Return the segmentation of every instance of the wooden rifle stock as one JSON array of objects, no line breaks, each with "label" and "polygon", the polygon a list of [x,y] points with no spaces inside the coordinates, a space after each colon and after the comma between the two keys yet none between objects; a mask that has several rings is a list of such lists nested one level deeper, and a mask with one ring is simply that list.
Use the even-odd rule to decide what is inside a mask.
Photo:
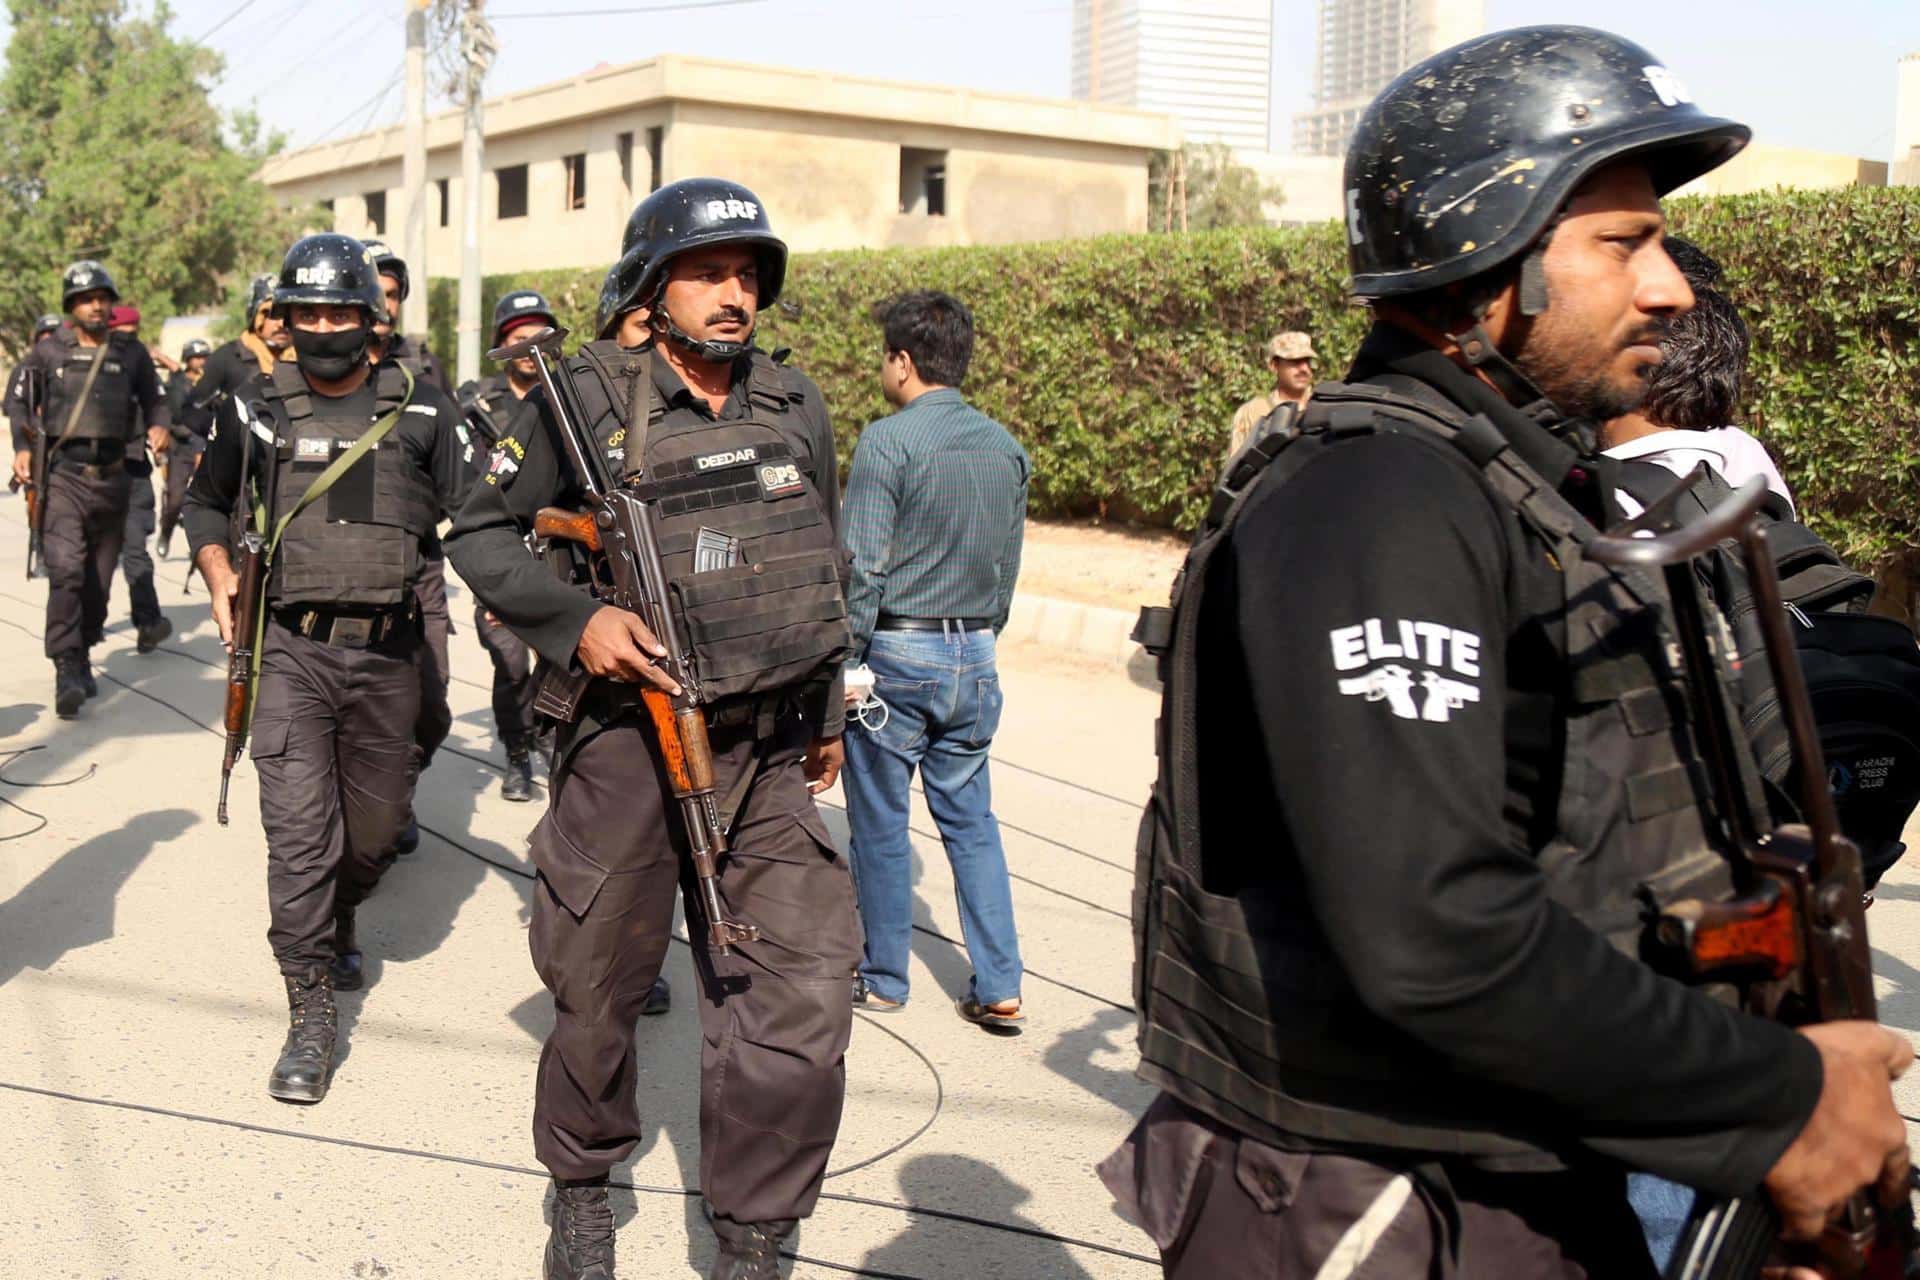
[{"label": "wooden rifle stock", "polygon": [[231,772],[246,745],[252,712],[254,649],[263,594],[264,544],[259,534],[249,533],[243,537],[240,563],[237,570],[239,585],[233,613],[233,640],[229,657],[224,718],[225,738],[217,812],[219,825],[228,825],[228,794]]},{"label": "wooden rifle stock", "polygon": [[601,539],[592,512],[575,512],[553,507],[539,509],[535,517],[534,532],[538,537],[559,539],[584,546],[593,551],[601,551]]}]

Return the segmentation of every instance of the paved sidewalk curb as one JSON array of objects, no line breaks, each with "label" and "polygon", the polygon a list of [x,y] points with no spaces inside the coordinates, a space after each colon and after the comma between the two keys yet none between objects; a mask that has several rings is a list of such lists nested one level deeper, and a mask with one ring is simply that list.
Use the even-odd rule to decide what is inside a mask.
[{"label": "paved sidewalk curb", "polygon": [[1137,617],[1137,611],[1092,605],[1043,596],[1016,594],[1002,638],[1009,641],[1030,643],[1126,666],[1141,649],[1129,638]]}]

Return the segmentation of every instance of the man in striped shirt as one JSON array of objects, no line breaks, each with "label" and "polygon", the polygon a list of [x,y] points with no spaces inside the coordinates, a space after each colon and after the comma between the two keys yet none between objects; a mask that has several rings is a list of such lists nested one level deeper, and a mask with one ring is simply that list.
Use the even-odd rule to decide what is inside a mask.
[{"label": "man in striped shirt", "polygon": [[967,405],[959,390],[972,355],[973,319],[964,304],[945,294],[915,291],[893,301],[884,318],[883,394],[898,411],[864,428],[853,457],[845,500],[844,536],[852,561],[848,602],[854,654],[873,670],[875,700],[851,715],[846,742],[851,854],[866,938],[855,1002],[872,1011],[898,1010],[907,1001],[912,907],[909,784],[916,767],[950,861],[974,976],[967,996],[956,1003],[963,1018],[995,1029],[1012,1030],[1022,1018],[1019,954],[1005,857],[990,802],[988,752],[1003,706],[995,662],[995,637],[1007,620],[1019,565],[1030,465],[1024,450],[1001,425]]}]

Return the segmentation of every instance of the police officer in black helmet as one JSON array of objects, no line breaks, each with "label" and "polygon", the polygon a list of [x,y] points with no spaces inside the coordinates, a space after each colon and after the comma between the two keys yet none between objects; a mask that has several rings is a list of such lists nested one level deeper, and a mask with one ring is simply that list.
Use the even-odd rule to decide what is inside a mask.
[{"label": "police officer in black helmet", "polygon": [[49,588],[45,627],[45,652],[55,665],[55,711],[70,719],[97,690],[87,652],[102,636],[112,575],[122,548],[131,488],[125,459],[143,421],[157,451],[166,449],[169,415],[151,356],[135,336],[110,331],[111,310],[120,295],[102,264],[85,260],[68,267],[62,278],[62,303],[72,322],[41,339],[22,365],[22,377],[35,379],[44,389],[39,423],[31,422],[21,396],[8,395],[14,450],[14,475],[25,484],[31,473],[33,431],[48,432],[42,537]]},{"label": "police officer in black helmet", "polygon": [[[447,599],[444,552],[436,529],[428,544],[427,563],[414,583],[428,644],[419,652],[422,686],[420,714],[416,727],[416,753],[419,769],[424,772],[451,729],[452,717],[448,699],[450,672],[449,639],[453,631]],[[423,343],[398,332],[400,306],[411,294],[408,264],[380,240],[363,242],[376,263],[386,316],[375,322],[369,356],[375,364],[390,360],[408,370],[415,378],[449,394],[452,389],[436,356]],[[418,845],[418,826],[410,814],[394,852],[411,853]]]},{"label": "police officer in black helmet", "polygon": [[231,644],[236,581],[229,518],[238,504],[262,504],[271,544],[250,752],[257,771],[268,852],[269,938],[290,999],[291,1028],[267,1085],[270,1095],[285,1102],[319,1102],[331,1083],[335,1034],[334,992],[363,984],[355,911],[386,869],[387,852],[407,820],[416,776],[412,741],[420,688],[414,657],[423,640],[412,588],[433,523],[458,502],[468,484],[452,402],[395,365],[370,365],[371,325],[385,311],[372,258],[358,240],[323,233],[298,241],[286,256],[274,293],[274,310],[287,321],[297,359],[255,376],[219,406],[215,434],[187,495],[183,520],[223,638]]},{"label": "police officer in black helmet", "polygon": [[[718,1280],[767,1280],[778,1275],[777,1247],[814,1205],[839,1124],[851,1010],[845,995],[860,945],[851,884],[811,798],[838,774],[843,713],[837,671],[848,644],[837,549],[838,491],[831,426],[815,385],[754,347],[755,317],[779,296],[788,256],[755,195],[733,182],[696,178],[651,193],[632,214],[599,336],[568,362],[592,433],[614,474],[674,484],[677,517],[659,523],[669,579],[689,589],[704,583],[780,584],[731,594],[735,626],[689,618],[703,679],[762,685],[709,706],[717,782],[735,849],[718,867],[724,909],[761,931],[727,958],[708,952],[705,930],[694,930],[702,1028],[701,1188],[720,1249],[710,1275]],[[610,1280],[615,1270],[606,1173],[639,1143],[633,1023],[665,956],[686,846],[635,686],[671,683],[656,664],[663,652],[635,615],[601,605],[531,557],[523,540],[539,507],[579,502],[538,389],[523,401],[512,430],[526,447],[515,471],[476,484],[448,542],[454,563],[481,601],[558,668],[596,676],[578,721],[561,729],[548,811],[530,840],[538,875],[530,937],[536,969],[554,994],[556,1019],[539,1064],[534,1117],[535,1152],[558,1182],[547,1280]]]},{"label": "police officer in black helmet", "polygon": [[210,421],[188,412],[187,404],[192,393],[205,376],[213,348],[205,339],[195,338],[182,347],[179,368],[168,381],[166,392],[170,411],[172,444],[165,457],[165,491],[158,524],[157,547],[160,557],[166,558],[188,484],[204,450]]},{"label": "police officer in black helmet", "polygon": [[1638,1169],[1720,1195],[1771,1194],[1792,1236],[1811,1237],[1850,1194],[1873,1181],[1903,1197],[1906,1141],[1888,1086],[1912,1056],[1903,1038],[1859,1021],[1793,1029],[1760,1020],[1641,961],[1646,904],[1731,894],[1668,646],[1673,624],[1664,591],[1582,556],[1584,542],[1617,518],[1593,432],[1642,396],[1666,319],[1692,306],[1690,290],[1663,250],[1660,196],[1734,155],[1749,131],[1696,109],[1679,80],[1641,47],[1584,27],[1498,32],[1436,55],[1393,82],[1361,117],[1345,166],[1353,285],[1376,321],[1344,384],[1322,384],[1290,439],[1273,437],[1237,461],[1189,559],[1171,614],[1145,620],[1165,678],[1160,776],[1143,828],[1136,912],[1142,1076],[1163,1092],[1102,1171],[1107,1185],[1157,1242],[1168,1276],[1653,1277],[1655,1267],[1625,1198],[1625,1170]]},{"label": "police officer in black helmet", "polygon": [[[474,626],[493,664],[492,699],[496,730],[507,755],[507,769],[502,785],[502,798],[519,803],[532,800],[532,752],[535,744],[534,683],[530,649],[490,610],[475,602]],[[524,446],[507,431],[514,412],[537,383],[537,371],[530,356],[508,361],[500,370],[461,388],[460,401],[466,416],[476,477],[517,470]],[[496,348],[533,331],[558,325],[548,301],[535,290],[514,290],[500,297],[494,310],[490,344]]]}]

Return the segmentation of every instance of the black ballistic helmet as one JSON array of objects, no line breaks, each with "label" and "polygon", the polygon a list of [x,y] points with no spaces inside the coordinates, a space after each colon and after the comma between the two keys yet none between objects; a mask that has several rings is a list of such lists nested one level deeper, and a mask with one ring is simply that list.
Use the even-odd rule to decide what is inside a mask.
[{"label": "black ballistic helmet", "polygon": [[1577,26],[1537,26],[1492,33],[1441,52],[1405,72],[1382,91],[1361,117],[1347,153],[1344,179],[1353,294],[1370,298],[1410,294],[1468,279],[1523,255],[1553,223],[1573,191],[1600,168],[1628,156],[1645,163],[1661,195],[1726,162],[1751,136],[1747,126],[1699,111],[1681,81],[1640,46],[1609,33]]},{"label": "black ballistic helmet", "polygon": [[40,316],[37,321],[33,333],[33,337],[36,341],[43,335],[58,330],[63,322],[61,316],[51,313],[47,313]]},{"label": "black ballistic helmet", "polygon": [[558,321],[545,297],[535,290],[516,290],[502,296],[496,303],[493,314],[492,331],[494,345],[499,346],[503,329],[510,323],[527,316],[541,317],[549,326],[558,327]]},{"label": "black ballistic helmet", "polygon": [[368,240],[363,242],[373,259],[379,274],[394,276],[397,282],[400,300],[405,302],[410,292],[410,277],[406,262],[381,240]]},{"label": "black ballistic helmet", "polygon": [[651,193],[632,212],[623,237],[622,254],[602,291],[599,337],[608,337],[620,314],[652,302],[664,277],[665,267],[674,256],[697,247],[727,244],[751,245],[760,252],[758,308],[765,310],[777,301],[784,279],[788,253],[785,243],[774,235],[762,204],[754,193],[737,183],[715,178],[691,178],[671,183]]},{"label": "black ballistic helmet", "polygon": [[272,301],[276,276],[270,273],[256,275],[250,283],[246,316],[248,327],[251,328],[262,306]]},{"label": "black ballistic helmet", "polygon": [[597,338],[606,339],[613,337],[621,312],[618,308],[620,297],[620,263],[616,262],[608,271],[603,281],[597,300],[595,333]]},{"label": "black ballistic helmet", "polygon": [[289,249],[273,290],[273,314],[284,319],[289,305],[302,304],[362,306],[374,322],[386,319],[385,303],[374,257],[360,241],[337,233],[320,233],[303,238]]},{"label": "black ballistic helmet", "polygon": [[113,301],[117,302],[120,296],[109,273],[99,262],[92,260],[83,260],[70,265],[63,274],[62,307],[67,310],[77,296],[97,290],[106,290]]},{"label": "black ballistic helmet", "polygon": [[183,363],[197,357],[207,357],[211,355],[212,348],[205,339],[194,339],[187,342],[182,348],[181,359]]}]

